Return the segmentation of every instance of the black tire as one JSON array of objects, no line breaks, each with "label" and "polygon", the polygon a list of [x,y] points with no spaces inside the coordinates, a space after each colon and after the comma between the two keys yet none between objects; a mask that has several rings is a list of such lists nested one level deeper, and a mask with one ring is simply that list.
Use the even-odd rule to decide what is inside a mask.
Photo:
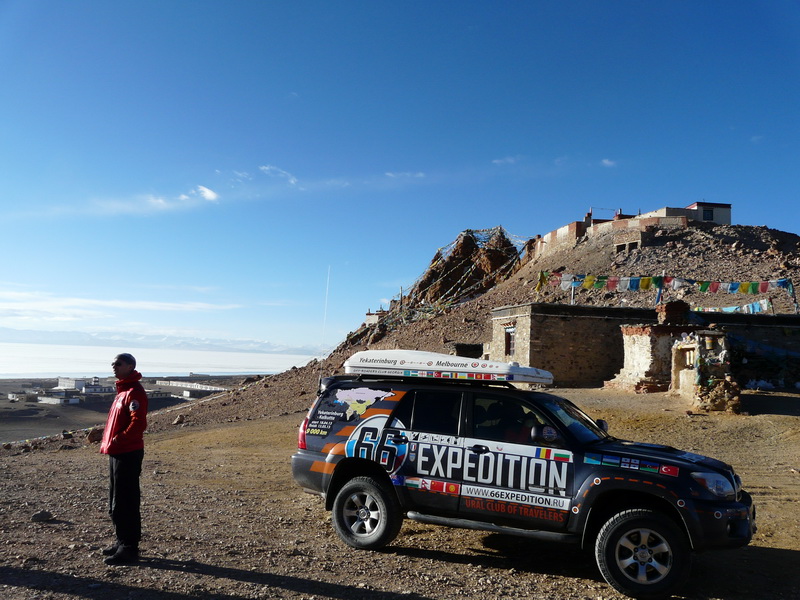
[{"label": "black tire", "polygon": [[595,555],[598,566],[605,580],[618,591],[635,598],[651,600],[664,597],[672,593],[685,583],[688,578],[691,566],[691,552],[686,535],[671,519],[659,512],[645,509],[632,509],[618,513],[605,523],[601,529],[595,543]]},{"label": "black tire", "polygon": [[403,517],[397,497],[393,490],[371,477],[354,477],[339,490],[334,500],[332,510],[332,521],[338,535],[348,545],[355,548],[372,550],[381,548],[392,542],[401,528]]}]

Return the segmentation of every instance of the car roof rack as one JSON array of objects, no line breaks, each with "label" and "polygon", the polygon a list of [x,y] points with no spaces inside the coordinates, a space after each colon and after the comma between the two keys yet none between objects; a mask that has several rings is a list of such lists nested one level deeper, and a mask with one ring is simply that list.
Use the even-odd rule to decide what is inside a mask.
[{"label": "car roof rack", "polygon": [[348,381],[370,383],[397,383],[412,384],[462,388],[467,387],[493,387],[507,389],[517,389],[512,382],[496,380],[475,380],[453,379],[407,377],[395,375],[349,374],[340,374],[321,378],[319,384],[319,393],[325,390],[335,383]]},{"label": "car roof rack", "polygon": [[345,374],[370,375],[383,378],[390,377],[400,377],[417,380],[422,379],[428,381],[440,380],[454,383],[503,382],[553,384],[553,377],[550,372],[532,367],[524,367],[514,362],[504,362],[410,350],[369,350],[355,353],[344,362]]}]

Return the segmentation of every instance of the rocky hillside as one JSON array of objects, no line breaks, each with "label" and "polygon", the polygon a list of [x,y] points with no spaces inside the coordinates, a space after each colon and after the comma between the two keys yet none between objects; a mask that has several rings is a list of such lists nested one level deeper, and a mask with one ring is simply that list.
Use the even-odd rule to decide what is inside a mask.
[{"label": "rocky hillside", "polygon": [[[540,272],[602,275],[624,277],[665,275],[685,279],[737,282],[746,281],[764,281],[785,278],[800,282],[800,236],[763,227],[729,226],[698,223],[688,229],[656,231],[650,245],[625,253],[616,253],[611,235],[584,238],[575,245],[527,262],[519,261],[504,279],[475,297],[435,308],[432,313],[415,310],[420,303],[413,297],[393,305],[389,315],[376,325],[359,328],[333,353],[346,355],[364,348],[411,348],[447,352],[448,343],[483,343],[489,340],[489,314],[493,308],[531,302],[570,303],[572,291],[546,285],[537,291]],[[769,297],[775,313],[795,313],[795,306],[786,290],[774,290],[765,294],[751,295],[700,292],[698,286],[687,286],[679,290],[665,289],[663,301],[682,299],[694,306],[719,307],[739,305]],[[652,307],[655,302],[655,291],[611,291],[607,289],[581,289],[574,290],[576,305]],[[430,271],[420,278],[420,282],[429,278]]]}]

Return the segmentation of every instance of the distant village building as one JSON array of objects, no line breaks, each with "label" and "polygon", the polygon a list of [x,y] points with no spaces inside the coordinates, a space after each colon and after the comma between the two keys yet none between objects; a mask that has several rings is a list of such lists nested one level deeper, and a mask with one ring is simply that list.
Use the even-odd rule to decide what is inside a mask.
[{"label": "distant village building", "polygon": [[37,397],[37,402],[42,404],[63,405],[79,404],[81,400],[79,396],[64,393],[63,395],[59,394],[55,395],[41,396]]},{"label": "distant village building", "polygon": [[86,384],[78,390],[85,395],[101,395],[116,394],[116,389],[115,385],[95,383],[94,382],[90,384]]},{"label": "distant village building", "polygon": [[86,399],[89,396],[108,396],[116,393],[115,386],[107,383],[101,383],[100,378],[95,376],[91,378],[76,378],[62,377],[58,378],[58,386],[49,390],[49,397],[60,398],[67,396],[70,398],[81,396],[77,401],[70,401],[70,405]]},{"label": "distant village building", "polygon": [[196,390],[211,392],[222,392],[227,391],[227,388],[222,387],[177,380],[157,380],[155,385],[163,386],[185,388],[185,389]]},{"label": "distant village building", "polygon": [[58,384],[53,390],[76,390],[82,394],[86,395],[91,394],[106,394],[115,393],[115,388],[113,385],[100,383],[100,378],[95,376],[90,379],[82,378],[81,379],[62,377],[58,378]]},{"label": "distant village building", "polygon": [[175,395],[167,391],[159,390],[145,390],[149,400],[156,400],[167,399],[175,397]]},{"label": "distant village building", "polygon": [[86,379],[79,379],[63,377],[59,377],[57,385],[55,389],[80,389],[86,385]]}]

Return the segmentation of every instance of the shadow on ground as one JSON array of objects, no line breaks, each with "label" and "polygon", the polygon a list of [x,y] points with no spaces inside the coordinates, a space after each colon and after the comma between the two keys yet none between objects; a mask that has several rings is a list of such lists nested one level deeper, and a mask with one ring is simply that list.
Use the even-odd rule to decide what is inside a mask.
[{"label": "shadow on ground", "polygon": [[[198,585],[186,585],[191,591],[179,592],[142,587],[108,580],[83,576],[67,575],[58,572],[37,570],[20,567],[0,566],[0,581],[7,585],[29,593],[31,598],[50,593],[69,594],[76,598],[92,600],[109,600],[123,598],[145,593],[148,600],[187,600],[212,596],[216,600],[238,600],[251,597],[252,589],[240,592],[221,593],[213,581],[208,581],[208,590],[198,589]],[[138,565],[117,568],[144,570],[166,570],[198,575],[216,580],[228,580],[250,585],[261,586],[297,594],[344,600],[368,599],[375,600],[394,600],[401,596],[397,593],[362,589],[340,584],[316,581],[311,579],[217,566],[193,561],[180,561],[157,558],[143,558]],[[428,597],[413,593],[402,594],[402,598],[410,600],[433,600]]]},{"label": "shadow on ground", "polygon": [[800,416],[800,393],[789,391],[761,391],[741,395],[741,410],[752,415],[768,414],[775,415]]},{"label": "shadow on ground", "polygon": [[[751,600],[755,598],[800,598],[800,571],[796,567],[800,562],[800,551],[752,546],[739,549],[704,553],[695,556],[691,578],[680,594],[674,597],[695,600],[711,598],[722,600]],[[387,551],[410,557],[424,558],[445,563],[476,564],[499,569],[513,569],[519,572],[585,579],[597,582],[603,582],[592,551],[579,549],[575,546],[533,541],[522,538],[492,533],[484,538],[482,547],[469,548],[481,555],[420,549],[416,547],[390,546]]]}]

